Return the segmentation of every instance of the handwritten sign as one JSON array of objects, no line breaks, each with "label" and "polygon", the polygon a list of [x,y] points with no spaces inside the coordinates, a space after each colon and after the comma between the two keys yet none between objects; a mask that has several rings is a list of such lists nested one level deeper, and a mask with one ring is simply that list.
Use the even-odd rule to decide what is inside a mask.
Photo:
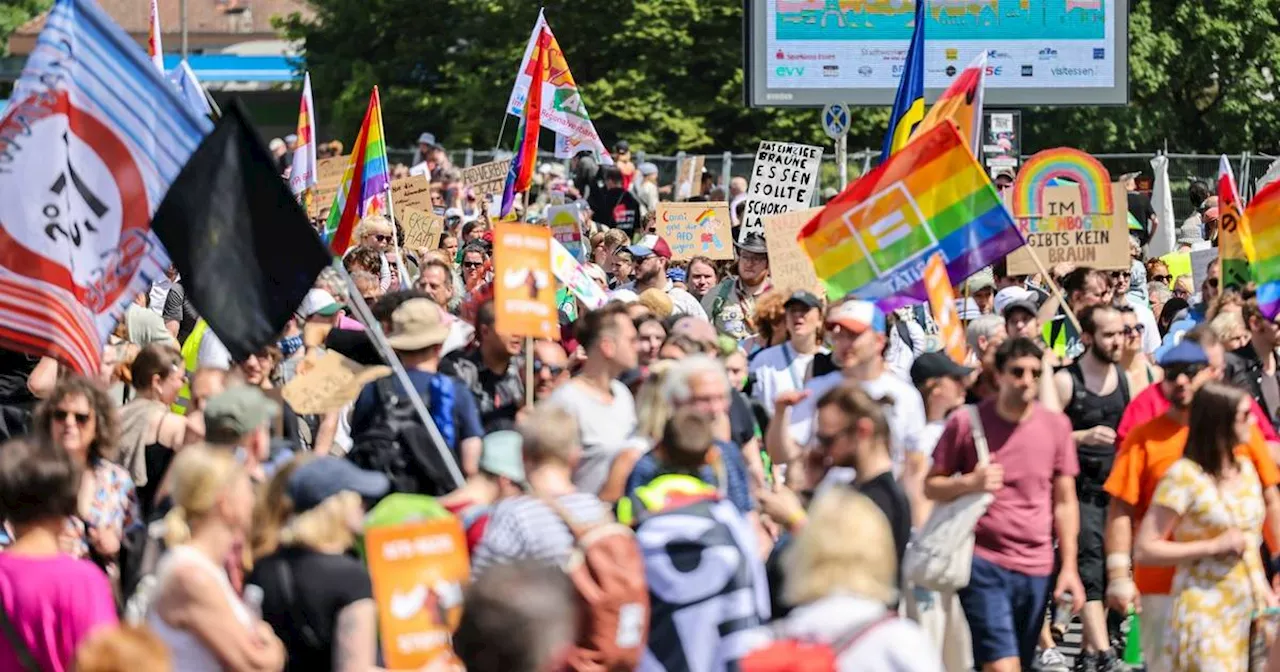
[{"label": "handwritten sign", "polygon": [[706,256],[714,260],[726,260],[734,258],[731,242],[731,227],[728,206],[725,202],[688,203],[660,202],[657,209],[656,220],[659,235],[666,241],[671,249],[673,260],[685,260],[697,256]]},{"label": "handwritten sign", "polygon": [[462,169],[461,174],[461,180],[463,184],[471,187],[477,200],[482,200],[495,195],[499,197],[503,193],[506,177],[510,167],[511,159],[489,162]]},{"label": "handwritten sign", "polygon": [[433,250],[438,247],[441,235],[444,229],[444,218],[428,210],[420,210],[416,208],[397,206],[396,212],[397,218],[404,232],[404,245],[406,249],[414,251],[423,249]]},{"label": "handwritten sign", "polygon": [[967,359],[968,353],[964,330],[956,305],[955,296],[942,251],[937,251],[932,254],[924,270],[923,277],[930,304],[932,316],[939,329],[939,336],[946,354],[957,364],[963,365]]},{"label": "handwritten sign", "polygon": [[433,212],[433,206],[431,196],[432,186],[424,175],[411,175],[411,176],[392,181],[390,186],[393,206],[398,217],[402,208],[411,208],[426,212]]},{"label": "handwritten sign", "polygon": [[559,323],[555,299],[556,287],[551,267],[551,244],[553,240],[550,229],[542,226],[499,222],[494,230],[494,290],[495,326],[497,332],[506,335],[559,340]]},{"label": "handwritten sign", "polygon": [[449,651],[451,635],[461,620],[463,591],[469,580],[469,560],[462,528],[455,516],[366,529],[366,554],[378,615],[384,661],[389,669],[419,669]]},{"label": "handwritten sign", "polygon": [[[819,296],[824,291],[810,259],[797,241],[798,232],[822,209],[820,207],[803,210],[765,217],[763,221],[767,232],[766,241],[770,275],[774,286],[788,293],[798,290],[811,291],[818,289]],[[837,295],[830,299],[839,299]]]},{"label": "handwritten sign", "polygon": [[286,384],[281,391],[283,398],[296,413],[304,415],[322,414],[338,410],[355,400],[365,385],[391,374],[391,368],[384,366],[364,367],[335,351],[330,350]]},{"label": "handwritten sign", "polygon": [[816,190],[822,154],[822,147],[797,144],[764,141],[758,148],[747,193],[745,209],[739,234],[740,241],[750,232],[765,234],[762,217],[809,208]]},{"label": "handwritten sign", "polygon": [[1111,214],[1087,214],[1082,211],[1080,188],[1073,185],[1050,186],[1044,189],[1038,217],[1018,219],[1018,224],[1027,242],[1027,247],[1016,250],[1007,256],[1008,273],[1012,275],[1029,275],[1039,272],[1030,252],[1032,248],[1046,268],[1062,263],[1070,263],[1102,270],[1128,270],[1130,266],[1128,242],[1127,211],[1123,206],[1127,198],[1123,185],[1112,184],[1114,203],[1120,204]]},{"label": "handwritten sign", "polygon": [[582,234],[580,222],[581,210],[575,205],[554,205],[547,209],[546,219],[555,239],[579,261],[583,259],[585,253],[582,241]]},{"label": "handwritten sign", "polygon": [[311,202],[311,210],[309,214],[313,217],[327,217],[329,209],[339,190],[342,178],[350,158],[349,156],[339,156],[317,160],[317,182]]},{"label": "handwritten sign", "polygon": [[675,201],[686,201],[693,197],[701,195],[702,182],[701,177],[705,167],[705,156],[685,156],[679,163],[677,169],[677,176],[675,186]]}]

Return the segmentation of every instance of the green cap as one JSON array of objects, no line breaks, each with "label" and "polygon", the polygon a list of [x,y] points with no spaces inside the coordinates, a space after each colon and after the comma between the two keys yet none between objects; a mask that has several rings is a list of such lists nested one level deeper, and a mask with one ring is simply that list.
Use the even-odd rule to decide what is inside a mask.
[{"label": "green cap", "polygon": [[253,386],[241,384],[227,389],[207,400],[204,412],[207,440],[212,443],[233,443],[240,437],[264,426],[274,419],[280,411],[280,405],[265,395],[261,389]]},{"label": "green cap", "polygon": [[483,438],[479,469],[492,475],[506,477],[520,486],[525,486],[525,474],[522,456],[522,436],[517,432],[509,430],[503,430],[489,433]]}]

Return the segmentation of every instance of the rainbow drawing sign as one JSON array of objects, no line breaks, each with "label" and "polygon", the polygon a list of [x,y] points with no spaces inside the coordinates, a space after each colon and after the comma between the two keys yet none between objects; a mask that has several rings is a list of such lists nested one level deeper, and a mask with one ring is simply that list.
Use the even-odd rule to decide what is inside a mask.
[{"label": "rainbow drawing sign", "polygon": [[1024,165],[1006,198],[1007,204],[1017,221],[1018,228],[1027,243],[1026,247],[1010,254],[1007,261],[1009,274],[1023,275],[1039,272],[1032,253],[1047,267],[1062,263],[1071,263],[1106,270],[1129,269],[1126,195],[1122,185],[1112,183],[1108,171],[1092,156],[1073,148],[1056,148],[1043,151],[1031,157]]},{"label": "rainbow drawing sign", "polygon": [[714,260],[727,260],[733,258],[728,204],[724,202],[664,202],[659,203],[656,216],[659,235],[668,243],[674,260],[685,260],[697,256],[706,256]]}]

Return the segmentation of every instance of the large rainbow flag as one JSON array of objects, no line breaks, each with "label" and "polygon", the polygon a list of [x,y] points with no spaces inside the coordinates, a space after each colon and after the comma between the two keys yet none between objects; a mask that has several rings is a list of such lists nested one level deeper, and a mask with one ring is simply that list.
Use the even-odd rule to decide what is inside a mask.
[{"label": "large rainbow flag", "polygon": [[325,228],[325,240],[336,255],[343,255],[349,246],[356,224],[367,215],[381,213],[385,206],[385,199],[390,183],[387,158],[381,119],[379,91],[375,85],[360,131],[355,142],[337,194],[332,203]]},{"label": "large rainbow flag", "polygon": [[1254,279],[1257,283],[1257,298],[1260,308],[1269,319],[1275,319],[1280,310],[1280,182],[1272,182],[1259,191],[1249,203],[1244,215],[1252,234]]},{"label": "large rainbow flag", "polygon": [[538,142],[541,128],[542,88],[540,84],[547,78],[551,37],[549,30],[544,28],[539,34],[533,58],[534,79],[539,85],[530,87],[530,91],[525,100],[521,123],[518,130],[515,145],[516,151],[506,178],[500,212],[500,217],[506,217],[512,210],[516,194],[528,191],[531,185],[534,168],[537,162]]},{"label": "large rainbow flag", "polygon": [[939,124],[893,154],[887,161],[849,186],[805,226],[797,237],[826,288],[828,296],[835,299],[851,293],[861,299],[876,301],[886,310],[927,300],[923,274],[930,255],[941,250],[951,280],[957,283],[1025,244],[1005,206],[954,124]]}]

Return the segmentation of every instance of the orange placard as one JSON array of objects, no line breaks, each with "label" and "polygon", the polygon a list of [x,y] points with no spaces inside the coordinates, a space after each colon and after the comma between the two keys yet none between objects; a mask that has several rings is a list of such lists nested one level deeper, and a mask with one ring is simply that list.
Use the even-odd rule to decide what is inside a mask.
[{"label": "orange placard", "polygon": [[450,517],[368,529],[366,533],[366,554],[378,611],[380,636],[386,665],[389,669],[418,669],[450,650],[451,634],[459,623],[462,612],[462,593],[469,580],[469,560],[461,523],[454,517]]},{"label": "orange placard", "polygon": [[944,258],[941,252],[934,252],[925,268],[923,276],[933,317],[939,328],[939,332],[946,354],[958,364],[964,365],[968,354],[964,331],[955,303],[955,298]]},{"label": "orange placard", "polygon": [[551,267],[551,230],[542,226],[513,223],[499,222],[494,229],[494,299],[496,331],[504,335],[559,340],[558,316],[555,300],[556,286]]}]

